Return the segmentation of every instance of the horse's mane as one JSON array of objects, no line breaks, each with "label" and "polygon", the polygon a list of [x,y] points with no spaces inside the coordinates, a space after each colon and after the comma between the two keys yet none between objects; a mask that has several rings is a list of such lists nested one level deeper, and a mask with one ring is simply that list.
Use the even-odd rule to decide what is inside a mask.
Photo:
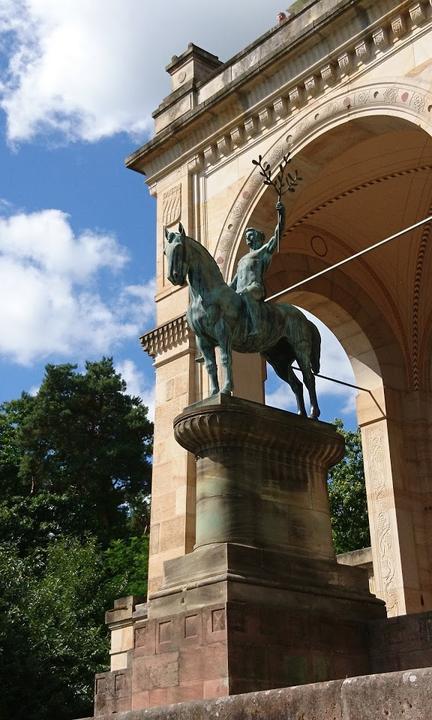
[{"label": "horse's mane", "polygon": [[209,251],[198,241],[186,235],[187,238],[192,244],[195,250],[200,254],[203,259],[203,262],[210,260],[222,281],[225,282],[221,271],[216,261]]}]

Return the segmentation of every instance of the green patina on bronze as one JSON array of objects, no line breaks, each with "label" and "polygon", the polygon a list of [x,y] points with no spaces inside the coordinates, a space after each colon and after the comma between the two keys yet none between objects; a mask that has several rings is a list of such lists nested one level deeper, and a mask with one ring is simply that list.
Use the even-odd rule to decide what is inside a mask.
[{"label": "green patina on bronze", "polygon": [[210,379],[210,394],[219,393],[215,348],[220,347],[224,378],[222,393],[230,394],[233,390],[232,350],[244,353],[260,353],[272,366],[280,378],[289,384],[296,396],[298,413],[306,416],[302,384],[291,367],[294,361],[298,362],[311,402],[310,418],[318,418],[320,413],[316,393],[314,376],[319,370],[321,341],[319,331],[300,310],[289,304],[264,304],[265,295],[264,276],[270,265],[273,254],[278,247],[285,225],[285,210],[280,197],[286,192],[293,191],[301,177],[284,173],[290,157],[285,157],[277,176],[273,181],[269,165],[263,164],[261,156],[253,163],[261,169],[264,184],[272,186],[277,194],[277,222],[273,236],[267,243],[263,233],[255,228],[248,228],[244,236],[250,251],[239,260],[236,274],[230,285],[226,285],[216,261],[201,244],[187,236],[180,222],[177,233],[166,230],[164,251],[167,258],[168,278],[174,285],[180,286],[189,283],[190,299],[187,315],[188,324],[194,332]]}]

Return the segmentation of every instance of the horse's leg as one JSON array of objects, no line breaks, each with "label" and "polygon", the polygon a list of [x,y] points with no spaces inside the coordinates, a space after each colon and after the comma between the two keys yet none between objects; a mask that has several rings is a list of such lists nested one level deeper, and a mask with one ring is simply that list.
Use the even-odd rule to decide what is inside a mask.
[{"label": "horse's leg", "polygon": [[205,365],[210,381],[210,395],[216,395],[219,391],[219,387],[215,351],[215,347],[206,338],[196,335],[198,347],[203,357]]},{"label": "horse's leg", "polygon": [[286,381],[288,382],[296,398],[297,404],[297,411],[299,415],[307,416],[304,400],[303,387],[303,383],[298,379],[293,370],[291,366],[288,366],[286,371],[287,375]]},{"label": "horse's leg", "polygon": [[221,354],[221,362],[224,373],[224,381],[221,393],[230,395],[233,390],[232,354],[232,345],[231,334],[227,324],[221,317],[215,325],[214,332],[217,339]]},{"label": "horse's leg", "polygon": [[303,380],[309,394],[311,406],[311,408],[309,417],[316,419],[320,416],[320,411],[316,394],[315,377],[312,371],[311,366],[310,347],[303,342],[302,345],[296,348],[296,357],[303,376]]},{"label": "horse's leg", "polygon": [[297,406],[297,411],[299,415],[306,416],[306,411],[303,394],[303,385],[294,372],[287,358],[282,355],[271,355],[271,353],[265,355],[266,360],[270,363],[279,377],[289,384],[296,398]]}]

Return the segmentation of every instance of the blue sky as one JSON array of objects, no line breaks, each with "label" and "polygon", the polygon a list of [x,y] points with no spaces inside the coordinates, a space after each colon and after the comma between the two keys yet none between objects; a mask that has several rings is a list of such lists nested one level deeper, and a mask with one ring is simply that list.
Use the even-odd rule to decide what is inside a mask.
[{"label": "blue sky", "polygon": [[[154,381],[152,363],[139,347],[138,336],[154,326],[153,290],[155,221],[154,200],[149,196],[142,177],[124,169],[123,158],[152,136],[151,112],[169,91],[169,78],[164,69],[173,54],[180,54],[191,40],[225,60],[277,23],[276,15],[284,6],[270,0],[266,2],[238,0],[234,5],[226,0],[204,5],[197,0],[178,0],[156,6],[148,0],[0,0],[0,402],[39,387],[45,363],[71,362],[80,365],[86,360],[111,355],[128,383],[129,390],[151,405]],[[354,422],[353,394],[327,382],[319,387],[325,420],[342,415],[350,425]],[[323,373],[351,380],[353,374],[335,339],[324,331]],[[269,402],[292,409],[290,395],[270,373],[268,384]]]}]

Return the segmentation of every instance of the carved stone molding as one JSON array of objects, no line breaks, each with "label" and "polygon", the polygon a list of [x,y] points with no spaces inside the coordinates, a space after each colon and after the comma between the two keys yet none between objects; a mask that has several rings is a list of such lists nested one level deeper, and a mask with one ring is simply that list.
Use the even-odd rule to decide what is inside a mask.
[{"label": "carved stone molding", "polygon": [[375,31],[372,35],[372,39],[375,46],[378,50],[382,51],[387,47],[388,43],[388,32],[386,28],[382,27]]},{"label": "carved stone molding", "polygon": [[377,425],[372,425],[362,429],[362,436],[364,444],[364,451],[366,475],[368,483],[368,492],[370,492],[374,509],[374,514],[370,528],[376,532],[373,545],[377,550],[379,568],[376,569],[375,576],[381,578],[382,586],[377,589],[379,594],[386,602],[388,616],[395,616],[402,612],[399,601],[398,592],[395,586],[396,574],[395,558],[398,554],[398,547],[394,545],[392,522],[388,508],[387,483],[391,484],[391,478],[387,476],[388,466],[387,449],[384,435],[387,428],[381,423]]},{"label": "carved stone molding", "polygon": [[422,24],[426,18],[426,13],[422,3],[421,2],[417,2],[409,7],[409,14],[412,22],[414,26]]},{"label": "carved stone molding", "polygon": [[293,87],[288,94],[289,102],[292,107],[295,108],[299,107],[302,103],[303,97],[303,93],[302,89],[298,87]]},{"label": "carved stone molding", "polygon": [[252,117],[248,118],[245,122],[244,126],[247,139],[250,139],[254,137],[258,134],[259,128],[258,121],[257,117]]},{"label": "carved stone molding", "polygon": [[231,132],[231,144],[233,149],[240,147],[244,144],[246,140],[244,127],[235,127]]},{"label": "carved stone molding", "polygon": [[[418,248],[417,256],[413,295],[412,332],[412,382],[414,390],[419,390],[421,383],[420,373],[419,342],[419,321],[420,303],[423,274],[424,260],[428,244],[430,241],[432,226],[430,222],[424,226]],[[432,205],[428,211],[428,216],[432,215]]]},{"label": "carved stone molding", "polygon": [[405,34],[406,28],[406,24],[403,16],[398,16],[392,20],[391,25],[391,29],[395,40],[397,40]]},{"label": "carved stone molding", "polygon": [[320,72],[321,72],[321,76],[324,88],[333,83],[336,79],[336,71],[335,67],[333,63],[329,63],[322,68]]},{"label": "carved stone molding", "polygon": [[182,206],[182,186],[179,184],[166,191],[163,195],[162,202],[162,212],[163,220],[162,218],[163,225],[167,227],[172,225],[181,218]]},{"label": "carved stone molding", "polygon": [[352,68],[352,58],[350,53],[346,52],[337,58],[339,69],[342,77],[348,73]]},{"label": "carved stone molding", "polygon": [[342,436],[334,430],[333,426],[322,422],[318,423],[291,413],[226,395],[221,394],[203,401],[188,408],[174,420],[174,432],[176,440],[184,447],[198,457],[208,452],[209,448],[231,448],[246,447],[268,453],[275,457],[277,462],[291,463],[295,461],[304,466],[310,465],[330,467],[340,460],[344,453],[344,442]]},{"label": "carved stone molding", "polygon": [[[287,150],[294,148],[306,139],[308,135],[319,130],[322,125],[328,126],[329,119],[346,118],[348,110],[351,114],[357,110],[374,109],[378,107],[384,112],[396,108],[408,116],[415,117],[426,123],[431,123],[432,95],[418,88],[402,83],[384,83],[356,88],[352,93],[341,92],[336,96],[332,96],[317,109],[293,116],[293,123],[284,131],[290,134],[285,136],[285,142],[280,137],[263,158],[272,167],[280,163]],[[215,257],[223,274],[227,275],[232,248],[238,236],[240,223],[250,212],[258,195],[262,190],[262,180],[257,169],[254,168],[240,191],[228,214],[215,251]],[[350,188],[313,209],[291,226],[291,230],[304,222],[321,209],[355,191],[390,178],[432,169],[429,164],[371,179],[355,188]]]},{"label": "carved stone molding", "polygon": [[231,137],[227,135],[222,136],[217,142],[217,148],[219,155],[220,156],[224,156],[228,155],[231,151],[232,150],[231,141]]},{"label": "carved stone molding", "polygon": [[192,336],[191,332],[187,324],[186,315],[182,315],[147,333],[140,338],[141,344],[143,348],[153,359],[172,349],[187,342]]},{"label": "carved stone molding", "polygon": [[355,46],[355,52],[358,63],[362,63],[366,62],[369,56],[369,46],[366,41],[362,41]]},{"label": "carved stone molding", "polygon": [[198,174],[203,168],[203,156],[199,154],[197,154],[191,158],[188,163],[188,172],[191,174]]},{"label": "carved stone molding", "polygon": [[[347,76],[354,77],[379,57],[382,63],[384,55],[397,52],[400,43],[409,40],[409,36],[432,19],[430,10],[426,10],[424,2],[402,2],[392,15],[385,14],[381,25],[365,28],[346,42],[340,54],[331,56],[323,54],[321,61],[311,57],[309,67],[313,66],[313,76],[306,62],[303,77],[292,77],[287,72],[284,81],[279,80],[279,97],[277,84],[266,75],[266,91],[260,92],[261,102],[249,110],[246,105],[244,115],[236,125],[227,129],[223,115],[216,111],[203,113],[200,120],[201,128],[199,132],[183,139],[174,150],[170,148],[153,157],[145,171],[150,183],[157,179],[159,172],[177,164],[180,154],[197,151],[204,159],[206,168],[221,161],[239,147],[241,143],[229,140],[242,136],[246,142],[252,141],[257,135],[270,132],[274,124],[283,122],[288,113],[288,107],[291,112],[315,101],[328,87],[347,80]],[[211,137],[212,148],[196,146],[197,137]],[[205,97],[206,106],[213,99]],[[145,146],[140,153],[145,157]],[[199,103],[195,109],[199,113]]]},{"label": "carved stone molding", "polygon": [[275,116],[277,120],[281,119],[287,116],[289,111],[289,104],[287,99],[281,97],[274,101],[273,107]]}]

